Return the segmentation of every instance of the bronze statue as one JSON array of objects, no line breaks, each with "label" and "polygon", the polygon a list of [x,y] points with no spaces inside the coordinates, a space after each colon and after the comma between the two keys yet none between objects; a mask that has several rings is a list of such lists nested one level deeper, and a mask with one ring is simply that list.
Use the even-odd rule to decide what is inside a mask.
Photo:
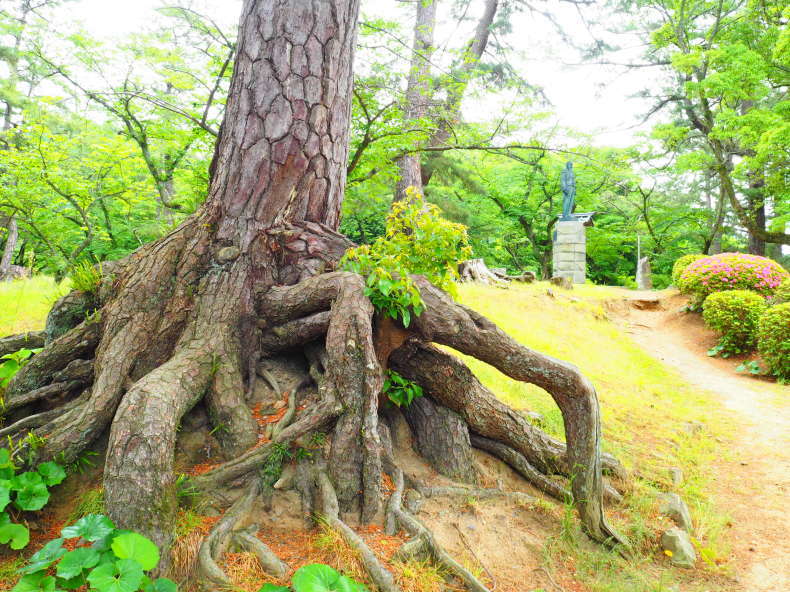
[{"label": "bronze statue", "polygon": [[560,220],[565,221],[574,221],[573,212],[575,205],[576,188],[575,175],[573,171],[573,165],[571,161],[568,161],[565,166],[561,174],[561,187],[563,194],[563,205],[562,214]]}]

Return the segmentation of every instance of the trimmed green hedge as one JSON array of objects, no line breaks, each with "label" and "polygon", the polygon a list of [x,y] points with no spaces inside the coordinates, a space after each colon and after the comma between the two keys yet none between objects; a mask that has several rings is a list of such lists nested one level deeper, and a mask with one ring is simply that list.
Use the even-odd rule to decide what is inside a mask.
[{"label": "trimmed green hedge", "polygon": [[769,368],[770,372],[783,382],[790,381],[790,301],[767,308],[760,317],[757,334],[758,350]]},{"label": "trimmed green hedge", "polygon": [[734,354],[746,353],[753,350],[756,345],[757,331],[760,316],[767,306],[765,299],[758,293],[747,290],[732,290],[710,294],[705,300],[703,306],[703,318],[707,326],[720,333],[721,337],[717,345],[708,354],[713,355],[721,354],[724,358]]}]

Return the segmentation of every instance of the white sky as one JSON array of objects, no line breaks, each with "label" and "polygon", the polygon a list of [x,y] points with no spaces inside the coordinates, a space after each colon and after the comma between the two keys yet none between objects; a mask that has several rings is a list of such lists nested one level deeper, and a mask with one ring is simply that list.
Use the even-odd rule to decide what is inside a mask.
[{"label": "white sky", "polygon": [[[649,84],[656,73],[643,69],[623,73],[622,69],[593,64],[573,67],[566,65],[580,62],[579,56],[561,40],[550,24],[542,18],[525,12],[515,16],[510,42],[524,55],[523,75],[530,83],[541,87],[552,104],[559,125],[590,134],[597,145],[626,146],[636,142],[635,134],[648,129],[649,125],[632,128],[649,106],[644,100],[628,98]],[[153,8],[162,5],[162,0],[80,0],[66,5],[70,16],[81,21],[92,36],[107,39],[144,29],[159,17]],[[564,29],[581,42],[589,41],[590,37],[578,15],[575,6],[563,3],[543,3],[558,15]],[[205,10],[224,26],[233,27],[238,22],[241,0],[200,0]],[[362,13],[389,17],[408,14],[398,0],[362,0]],[[498,111],[499,105],[474,105],[465,108],[465,119],[474,121],[474,111],[489,115]],[[638,60],[638,47],[615,58],[620,61]],[[471,16],[481,9],[482,3],[477,0],[472,7]],[[639,40],[625,40],[635,47]],[[410,45],[411,38],[402,40]],[[441,30],[436,36],[441,42]]]}]

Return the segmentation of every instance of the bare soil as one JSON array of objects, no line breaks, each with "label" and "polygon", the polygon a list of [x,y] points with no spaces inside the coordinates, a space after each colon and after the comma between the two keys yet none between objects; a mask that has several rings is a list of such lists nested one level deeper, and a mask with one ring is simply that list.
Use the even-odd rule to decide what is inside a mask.
[{"label": "bare soil", "polygon": [[[614,307],[626,330],[640,346],[657,359],[676,370],[690,383],[714,393],[725,407],[734,412],[741,427],[735,435],[737,462],[722,464],[723,469],[717,476],[716,503],[733,517],[731,533],[738,589],[747,592],[779,592],[790,590],[790,515],[786,510],[787,495],[790,484],[790,420],[780,387],[751,376],[737,373],[735,369],[739,360],[712,358],[705,352],[716,343],[716,335],[704,326],[700,315],[682,312],[686,299],[675,292],[663,292],[656,307],[635,306]],[[635,301],[655,297],[656,293],[636,293],[628,297]]]}]

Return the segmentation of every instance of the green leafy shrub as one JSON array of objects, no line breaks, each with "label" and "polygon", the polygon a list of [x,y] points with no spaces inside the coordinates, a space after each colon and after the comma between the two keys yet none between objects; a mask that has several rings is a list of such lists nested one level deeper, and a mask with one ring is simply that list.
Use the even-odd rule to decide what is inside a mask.
[{"label": "green leafy shrub", "polygon": [[689,264],[680,276],[678,287],[682,292],[694,296],[694,306],[699,305],[710,293],[728,290],[750,290],[769,297],[789,274],[780,265],[767,257],[738,253],[723,253],[696,260]]},{"label": "green leafy shrub", "polygon": [[49,488],[62,482],[67,475],[62,467],[53,462],[41,463],[35,470],[18,473],[10,450],[3,448],[0,452],[0,544],[6,544],[16,551],[23,548],[29,543],[29,530],[25,525],[15,522],[20,512],[41,510],[48,502],[50,496]]},{"label": "green leafy shrub", "polygon": [[[104,515],[88,514],[72,525],[62,529],[60,538],[51,541],[30,557],[28,565],[19,570],[22,577],[11,592],[22,592],[71,590],[86,586],[97,592],[177,592],[177,584],[165,578],[153,580],[145,574],[158,565],[160,557],[158,548],[153,542],[138,533],[116,529],[111,520]],[[77,547],[69,551],[64,545],[65,540],[77,539]]]},{"label": "green leafy shrub", "polygon": [[757,335],[758,350],[769,368],[770,372],[782,382],[790,382],[790,301],[767,308],[760,317]]},{"label": "green leafy shrub", "polygon": [[16,352],[10,353],[0,357],[0,391],[6,388],[8,384],[16,374],[29,360],[32,356],[41,351],[41,348],[30,349],[24,348]]},{"label": "green leafy shrub", "polygon": [[412,381],[405,378],[393,370],[388,370],[386,378],[382,390],[395,405],[399,407],[410,405],[413,400],[423,395],[423,390],[419,385]]},{"label": "green leafy shrub", "polygon": [[292,587],[279,586],[272,584],[266,584],[257,592],[369,592],[366,587],[350,578],[339,573],[330,566],[322,564],[310,564],[300,568],[293,574],[291,583]]},{"label": "green leafy shrub", "polygon": [[692,263],[707,256],[703,254],[688,254],[682,256],[675,261],[672,268],[672,284],[679,287],[680,278],[683,271]]},{"label": "green leafy shrub", "polygon": [[703,319],[708,326],[722,335],[719,342],[714,348],[710,350],[709,355],[715,355],[720,354],[724,357],[734,354],[745,353],[753,350],[756,344],[757,328],[760,316],[767,306],[764,298],[755,292],[747,290],[732,290],[710,294],[705,300],[703,306]]},{"label": "green leafy shrub", "polygon": [[363,245],[349,250],[341,262],[341,267],[367,277],[365,292],[378,312],[409,326],[412,314],[418,317],[425,308],[418,289],[411,279],[410,274],[421,274],[436,286],[453,294],[458,263],[472,255],[464,225],[450,222],[442,218],[439,208],[426,202],[409,188],[411,200],[395,203],[387,219],[385,235],[369,245]]},{"label": "green leafy shrub", "polygon": [[785,303],[790,302],[790,277],[786,277],[780,284],[776,289],[773,295],[770,300],[771,304],[781,304]]}]

